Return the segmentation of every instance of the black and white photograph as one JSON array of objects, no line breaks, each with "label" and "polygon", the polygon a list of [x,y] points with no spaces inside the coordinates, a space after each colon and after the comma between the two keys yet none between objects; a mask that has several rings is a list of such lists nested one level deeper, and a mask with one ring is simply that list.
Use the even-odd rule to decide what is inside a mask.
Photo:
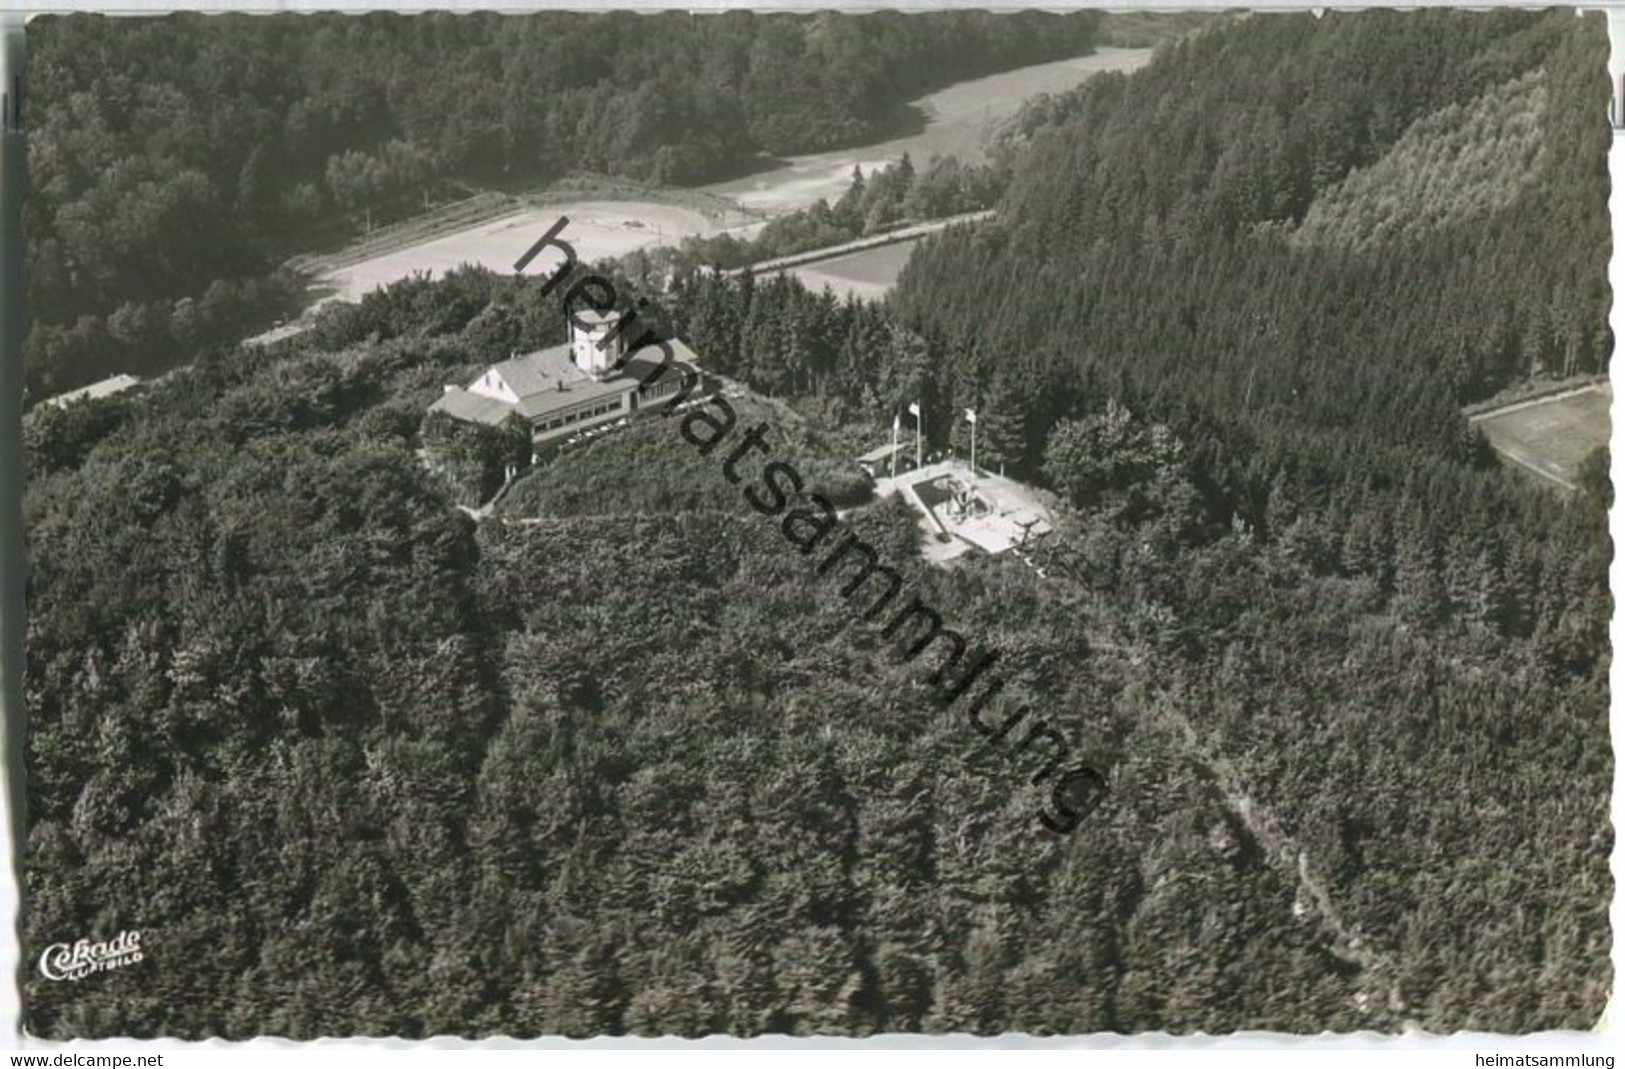
[{"label": "black and white photograph", "polygon": [[7,37],[0,319],[0,609],[20,1034],[8,1042],[315,1039],[983,1039],[1596,1033],[1614,990],[1610,590],[1610,150],[1625,118],[1603,10],[744,10],[36,14]]}]

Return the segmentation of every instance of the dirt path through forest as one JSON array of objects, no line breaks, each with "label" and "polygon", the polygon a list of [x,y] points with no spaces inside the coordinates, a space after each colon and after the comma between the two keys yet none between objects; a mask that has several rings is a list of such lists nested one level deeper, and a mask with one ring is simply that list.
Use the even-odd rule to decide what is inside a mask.
[{"label": "dirt path through forest", "polygon": [[1299,900],[1308,899],[1319,926],[1330,936],[1328,951],[1340,960],[1359,968],[1357,1003],[1364,1009],[1376,998],[1384,999],[1390,1009],[1401,1013],[1405,1007],[1391,978],[1394,972],[1390,958],[1370,946],[1355,927],[1345,921],[1325,884],[1314,874],[1308,850],[1287,833],[1266,807],[1259,805],[1244,789],[1243,780],[1233,764],[1200,739],[1194,726],[1183,714],[1168,712],[1192,754],[1213,776],[1221,799],[1260,846],[1269,864],[1289,883],[1297,887]]}]

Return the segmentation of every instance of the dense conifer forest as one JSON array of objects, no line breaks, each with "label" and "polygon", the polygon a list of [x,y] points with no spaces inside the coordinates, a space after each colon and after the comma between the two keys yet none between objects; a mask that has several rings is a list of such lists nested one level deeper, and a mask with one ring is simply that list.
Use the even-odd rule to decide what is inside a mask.
[{"label": "dense conifer forest", "polygon": [[176,351],[239,340],[248,325],[293,308],[303,287],[273,270],[289,255],[331,245],[361,219],[420,210],[430,197],[472,186],[534,187],[576,170],[682,185],[744,170],[767,156],[816,151],[873,140],[899,123],[904,102],[954,81],[1091,51],[1101,18],[1095,13],[991,15],[985,12],[845,15],[593,15],[559,12],[525,16],[451,15],[172,16],[160,19],[46,18],[30,24],[32,198],[27,210],[30,386],[44,396],[112,373],[173,366]]},{"label": "dense conifer forest", "polygon": [[[425,466],[426,405],[499,354],[559,339],[558,295],[475,271],[406,282],[324,314],[316,330],[265,355],[218,348],[147,392],[29,416],[29,903],[24,946],[139,927],[146,961],[89,983],[28,985],[29,1026],[44,1035],[1034,1032],[1590,1028],[1610,990],[1607,478],[1562,496],[1498,468],[1459,409],[1525,377],[1607,369],[1606,38],[1601,20],[1559,11],[1252,17],[1206,27],[1130,77],[1109,76],[1025,114],[996,220],[932,238],[886,305],[843,304],[787,281],[680,276],[663,313],[769,434],[967,637],[1005,651],[1016,689],[1108,773],[1106,801],[1066,838],[1037,827],[1029,766],[987,746],[758,514],[670,416],[543,462],[482,520],[456,508],[491,486]],[[1060,524],[1046,577],[1005,556],[936,569],[917,559],[918,526],[895,501],[872,501],[841,466],[913,399],[937,414],[978,406],[983,457],[1053,493]],[[933,446],[960,446],[963,424],[937,419]]]}]

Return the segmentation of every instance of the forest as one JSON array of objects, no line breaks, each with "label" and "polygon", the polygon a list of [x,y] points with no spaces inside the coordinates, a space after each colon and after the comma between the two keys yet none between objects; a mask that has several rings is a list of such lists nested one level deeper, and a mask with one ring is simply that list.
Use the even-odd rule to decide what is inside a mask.
[{"label": "forest", "polygon": [[768,157],[865,143],[909,122],[905,102],[954,81],[1092,51],[1100,16],[966,12],[789,15],[583,14],[555,12],[529,15],[175,15],[158,19],[47,17],[30,22],[31,198],[26,208],[29,333],[26,356],[31,391],[43,397],[119,371],[141,373],[174,365],[176,353],[239,340],[297,305],[303,286],[277,269],[293,253],[332,247],[367,222],[407,214],[469,188],[537,188],[570,172],[593,172],[667,184],[688,184],[748,170]]},{"label": "forest", "polygon": [[[27,983],[27,1027],[40,1036],[867,1034],[1590,1029],[1610,991],[1609,485],[1596,466],[1579,494],[1558,495],[1496,465],[1459,408],[1527,377],[1607,369],[1607,40],[1601,18],[1557,12],[1262,15],[1204,27],[1131,76],[1106,76],[1023,115],[995,218],[924,242],[888,303],[840,302],[785,280],[684,273],[659,303],[669,326],[845,511],[845,519],[959,628],[1001,650],[1015,687],[1108,779],[1103,804],[1064,840],[1032,825],[1041,801],[867,625],[659,418],[542,462],[479,520],[458,508],[466,489],[423,463],[428,403],[502,354],[562,338],[557,294],[473,270],[407,281],[323,313],[314,331],[257,357],[220,345],[146,391],[29,415],[29,949],[81,934],[140,928],[145,962],[91,984]],[[919,527],[896,500],[871,500],[846,464],[915,399],[936,413],[978,408],[980,456],[1053,493],[1059,521],[1048,577],[1005,556],[936,569],[917,558]],[[963,447],[963,421],[933,420],[933,447]]]}]

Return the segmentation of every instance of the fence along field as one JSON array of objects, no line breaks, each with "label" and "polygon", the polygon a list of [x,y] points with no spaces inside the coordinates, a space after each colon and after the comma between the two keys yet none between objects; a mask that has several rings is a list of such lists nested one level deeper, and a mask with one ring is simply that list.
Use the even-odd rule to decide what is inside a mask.
[{"label": "fence along field", "polygon": [[1608,446],[1611,429],[1610,409],[1612,398],[1611,384],[1604,380],[1505,405],[1469,416],[1470,422],[1481,429],[1495,451],[1507,461],[1568,490],[1576,490],[1576,478],[1581,463],[1595,448]]}]

